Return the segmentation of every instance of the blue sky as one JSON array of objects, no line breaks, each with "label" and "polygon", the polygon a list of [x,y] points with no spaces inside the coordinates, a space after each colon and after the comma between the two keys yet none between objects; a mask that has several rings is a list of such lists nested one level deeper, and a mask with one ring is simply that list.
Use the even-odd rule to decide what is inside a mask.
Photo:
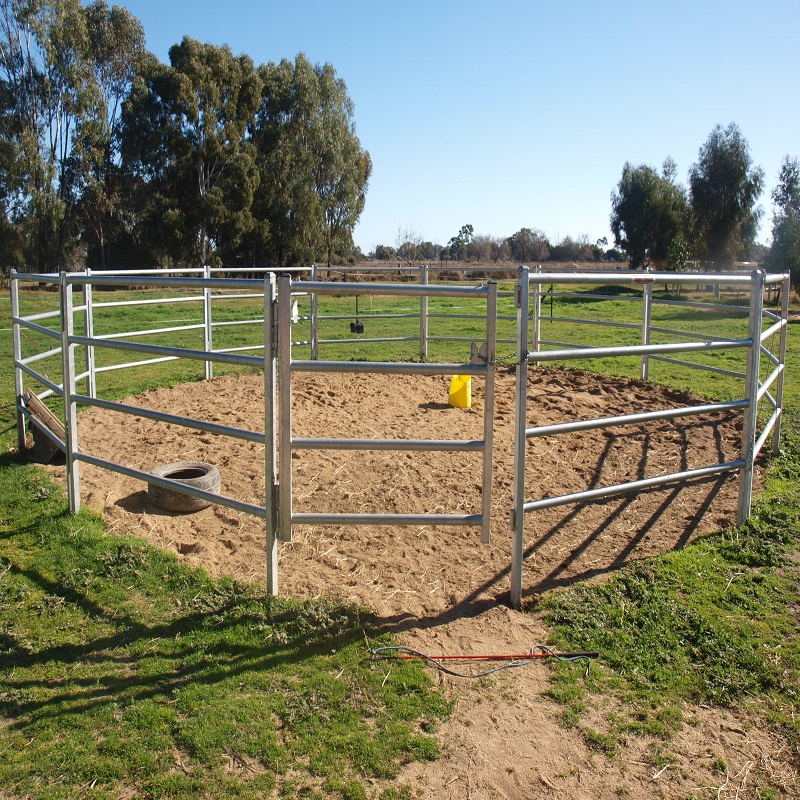
[{"label": "blue sky", "polygon": [[167,62],[169,47],[186,35],[250,55],[257,64],[305,54],[312,62],[331,62],[354,100],[357,132],[374,165],[365,210],[353,236],[365,254],[380,243],[394,245],[399,229],[411,228],[425,239],[445,244],[466,223],[472,224],[476,234],[507,236],[524,227],[541,229],[554,241],[567,236],[609,237],[610,197],[626,161],[660,166],[667,155],[677,161],[681,183],[714,125],[736,122],[749,143],[754,163],[765,169],[764,215],[759,240],[770,241],[772,209],[770,197],[784,155],[800,156],[800,48],[796,44],[800,13],[798,0],[702,0],[662,2],[573,2],[438,0],[300,2],[265,0],[128,0],[122,3],[144,24],[148,49]]}]

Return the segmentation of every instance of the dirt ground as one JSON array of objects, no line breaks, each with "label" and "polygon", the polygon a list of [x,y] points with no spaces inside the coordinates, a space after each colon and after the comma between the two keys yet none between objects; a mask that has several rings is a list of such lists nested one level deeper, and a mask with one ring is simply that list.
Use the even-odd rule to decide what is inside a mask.
[{"label": "dirt ground", "polygon": [[[429,798],[616,798],[755,797],[756,785],[794,785],[795,777],[781,757],[781,743],[752,725],[747,712],[687,707],[685,716],[695,720],[666,745],[672,760],[664,770],[651,766],[652,741],[632,737],[613,760],[588,749],[579,731],[558,725],[559,708],[543,695],[549,685],[546,668],[538,663],[499,676],[491,690],[453,678],[436,677],[456,689],[457,710],[441,732],[446,754],[438,763],[406,766],[403,777]],[[509,523],[513,468],[514,376],[504,371],[497,380],[491,545],[482,545],[478,528],[416,526],[412,527],[294,526],[294,540],[279,547],[280,593],[302,598],[332,592],[370,607],[402,643],[432,653],[526,652],[549,635],[538,614],[512,611],[507,604],[511,545]],[[608,500],[535,512],[526,517],[523,598],[529,609],[540,594],[579,580],[602,580],[626,562],[680,547],[700,533],[735,524],[737,478],[730,475]],[[719,414],[529,440],[525,499],[540,498],[738,459],[741,417]],[[480,454],[297,451],[293,455],[294,511],[480,513]],[[473,380],[473,408],[460,410],[447,405],[448,378],[296,374],[294,378],[293,437],[481,439],[483,422],[483,385]],[[104,512],[113,530],[134,533],[198,566],[249,581],[265,580],[265,539],[262,521],[218,505],[193,514],[173,514],[148,505],[146,486],[120,475],[82,464],[81,477],[83,502]],[[146,471],[165,463],[202,460],[219,466],[223,493],[249,502],[264,504],[264,445],[216,436],[95,408],[78,418],[82,451]],[[698,399],[666,388],[581,371],[532,370],[529,381],[529,425],[689,405]],[[140,406],[263,432],[263,382],[256,375],[229,377],[153,391],[127,401]],[[612,699],[596,697],[585,723],[603,731],[614,708]],[[716,758],[725,760],[729,774],[713,769]]]}]

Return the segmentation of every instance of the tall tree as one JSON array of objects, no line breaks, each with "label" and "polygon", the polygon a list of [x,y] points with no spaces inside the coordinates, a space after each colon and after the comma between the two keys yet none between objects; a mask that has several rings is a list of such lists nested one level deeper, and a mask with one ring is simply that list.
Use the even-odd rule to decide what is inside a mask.
[{"label": "tall tree", "polygon": [[785,155],[780,171],[778,186],[772,191],[772,198],[776,208],[773,217],[772,237],[773,241],[769,256],[769,266],[776,271],[790,271],[793,286],[800,285],[800,160]]},{"label": "tall tree", "polygon": [[719,124],[713,129],[704,145],[700,148],[698,162],[691,167],[689,174],[689,190],[695,240],[701,254],[708,260],[718,265],[725,265],[745,256],[754,243],[761,211],[756,205],[764,184],[764,170],[753,165],[748,144],[735,123],[731,123],[724,130]]},{"label": "tall tree", "polygon": [[451,259],[457,261],[464,260],[467,256],[467,248],[473,239],[474,229],[470,223],[462,226],[458,234],[450,239],[448,243],[449,255]]},{"label": "tall tree", "polygon": [[74,216],[74,194],[70,185],[69,160],[77,121],[92,102],[87,80],[88,40],[81,0],[0,0],[0,84],[9,102],[7,112],[11,118],[6,127],[13,143],[13,168],[4,175],[12,181],[6,188],[7,195],[13,198],[14,218],[20,229],[26,229],[27,256],[34,260],[40,271],[52,271],[63,265],[77,241]]},{"label": "tall tree", "polygon": [[512,258],[522,264],[532,261],[543,261],[548,259],[550,255],[550,244],[543,232],[523,227],[508,239],[508,244]]},{"label": "tall tree", "polygon": [[110,248],[112,226],[118,225],[121,199],[120,150],[122,103],[129,94],[135,72],[143,62],[145,37],[141,23],[122,6],[109,8],[105,0],[98,0],[84,8],[89,46],[88,73],[89,89],[93,94],[93,102],[77,122],[75,142],[71,158],[84,236],[96,257],[91,259],[104,269],[111,266]]},{"label": "tall tree", "polygon": [[268,256],[282,264],[309,263],[324,255],[329,265],[337,244],[349,239],[363,208],[372,166],[369,153],[362,149],[353,121],[353,107],[344,82],[337,77],[331,65],[313,65],[301,54],[292,62],[287,60],[263,66],[258,70],[263,82],[262,100],[253,127],[253,139],[258,150],[261,179],[254,206],[254,215],[263,224],[261,245]]},{"label": "tall tree", "polygon": [[622,248],[630,260],[632,268],[644,267],[652,263],[663,266],[668,263],[671,249],[684,235],[688,219],[688,207],[684,189],[674,182],[677,169],[673,160],[669,158],[665,161],[661,175],[650,165],[634,166],[626,161],[616,192],[612,192],[612,210],[610,222],[617,246]]},{"label": "tall tree", "polygon": [[[143,219],[161,219],[165,235],[174,235],[180,246],[179,255],[195,263],[206,264],[222,238],[242,238],[251,226],[250,212],[256,180],[255,153],[246,133],[260,100],[261,84],[250,57],[233,55],[227,46],[219,47],[186,38],[170,49],[170,67],[151,60],[136,83],[124,111],[126,165],[139,184],[139,196],[145,200]],[[181,231],[188,232],[180,242]]]}]

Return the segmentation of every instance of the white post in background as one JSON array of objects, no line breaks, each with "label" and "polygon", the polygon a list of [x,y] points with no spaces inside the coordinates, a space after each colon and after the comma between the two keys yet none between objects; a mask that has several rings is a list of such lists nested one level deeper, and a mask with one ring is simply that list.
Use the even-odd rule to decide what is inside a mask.
[{"label": "white post in background", "polygon": [[[645,284],[643,292],[643,312],[642,335],[642,345],[648,346],[651,342],[652,307],[653,285],[651,281]],[[641,357],[641,380],[648,380],[649,376],[649,355],[644,353]],[[651,272],[649,266],[646,271]]]},{"label": "white post in background", "polygon": [[279,430],[278,473],[279,477],[278,500],[277,532],[280,539],[286,542],[292,541],[292,455],[291,438],[292,416],[291,341],[291,297],[292,283],[291,276],[287,274],[280,277],[279,281],[277,303],[278,376],[279,394]]},{"label": "white post in background", "polygon": [[74,455],[78,449],[77,405],[72,398],[76,392],[75,379],[75,345],[69,341],[74,334],[73,303],[73,286],[67,282],[67,272],[60,272],[60,299],[62,346],[62,383],[65,420],[64,424],[65,432],[67,484],[70,513],[77,513],[80,509],[80,487],[79,464]]},{"label": "white post in background", "polygon": [[781,287],[781,310],[780,315],[783,322],[780,334],[779,355],[779,363],[784,367],[777,379],[775,398],[777,407],[780,411],[773,428],[773,456],[779,455],[780,446],[781,421],[783,413],[784,380],[785,376],[789,310],[790,290],[790,274],[786,273]]},{"label": "white post in background", "polygon": [[[203,307],[204,329],[204,350],[211,353],[213,345],[212,324],[211,287],[207,284],[203,287]],[[213,376],[213,363],[209,360],[205,360],[205,379],[210,380]],[[205,281],[209,281],[211,277],[211,266],[205,263],[203,276]]]},{"label": "white post in background", "polygon": [[277,595],[279,591],[278,572],[277,499],[276,398],[276,375],[277,353],[276,328],[276,281],[274,273],[269,273],[265,276],[264,295],[264,332],[265,336],[264,359],[265,419],[265,478],[266,576],[267,593]]},{"label": "white post in background", "polygon": [[511,520],[512,536],[512,555],[510,581],[510,601],[512,608],[519,609],[521,605],[522,591],[522,571],[524,555],[524,510],[527,404],[528,353],[528,315],[530,280],[528,267],[519,267],[516,295],[517,317],[516,411],[515,424],[514,473]]},{"label": "white post in background", "polygon": [[[531,342],[531,351],[536,352],[540,349],[541,337],[541,304],[542,298],[541,283],[538,279],[534,284],[533,289],[533,307],[532,311],[533,317],[532,321]],[[541,265],[536,265],[533,270],[537,276],[541,275],[542,269]],[[528,321],[526,318],[525,324],[527,330]],[[540,362],[536,362],[537,367]]]},{"label": "white post in background", "polygon": [[21,336],[20,325],[16,320],[20,318],[19,291],[19,282],[12,271],[10,285],[12,320],[12,327],[14,370],[16,405],[17,433],[17,453],[22,454],[26,448],[26,419],[21,409],[24,390],[22,370],[18,365],[22,358]]},{"label": "white post in background", "polygon": [[737,516],[737,524],[742,525],[751,513],[754,464],[754,455],[758,414],[758,394],[760,383],[760,362],[763,301],[764,273],[758,269],[752,272],[748,338],[752,341],[748,351],[746,377],[746,398],[750,403],[744,411],[744,420],[742,434],[741,459],[745,462],[739,473],[739,486]]},{"label": "white post in background", "polygon": [[[427,295],[420,294],[420,356],[421,360],[426,361],[428,357],[428,305],[429,299]],[[424,287],[428,285],[429,276],[428,273],[428,265],[420,264],[420,285]]]},{"label": "white post in background", "polygon": [[[312,291],[310,300],[311,308],[310,317],[311,315],[311,360],[318,360],[319,356],[319,325],[318,294]],[[318,279],[317,264],[312,264],[311,269],[311,281],[315,283]]]},{"label": "white post in background", "polygon": [[[89,338],[94,338],[93,309],[93,298],[91,281],[87,280],[83,287],[84,295],[84,324],[85,336]],[[90,397],[97,398],[96,373],[95,350],[94,345],[87,345],[86,350],[88,393]],[[87,267],[85,273],[88,279],[91,279],[91,269]]]},{"label": "white post in background", "polygon": [[481,540],[483,544],[490,544],[490,530],[492,499],[493,457],[496,351],[497,321],[497,295],[498,285],[496,280],[492,279],[488,283],[489,294],[487,298],[486,329],[486,367],[484,409],[484,439],[482,492],[481,501],[482,526],[481,531]]}]

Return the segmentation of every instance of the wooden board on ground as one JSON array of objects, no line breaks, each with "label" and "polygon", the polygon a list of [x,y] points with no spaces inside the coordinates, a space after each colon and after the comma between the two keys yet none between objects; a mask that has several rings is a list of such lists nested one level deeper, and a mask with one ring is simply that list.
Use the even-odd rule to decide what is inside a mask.
[{"label": "wooden board on ground", "polygon": [[33,427],[34,448],[32,456],[35,461],[42,463],[50,463],[56,455],[62,452],[41,429],[46,428],[61,440],[65,441],[65,428],[58,418],[53,414],[37,396],[28,390],[23,396],[23,403],[29,413]]}]

